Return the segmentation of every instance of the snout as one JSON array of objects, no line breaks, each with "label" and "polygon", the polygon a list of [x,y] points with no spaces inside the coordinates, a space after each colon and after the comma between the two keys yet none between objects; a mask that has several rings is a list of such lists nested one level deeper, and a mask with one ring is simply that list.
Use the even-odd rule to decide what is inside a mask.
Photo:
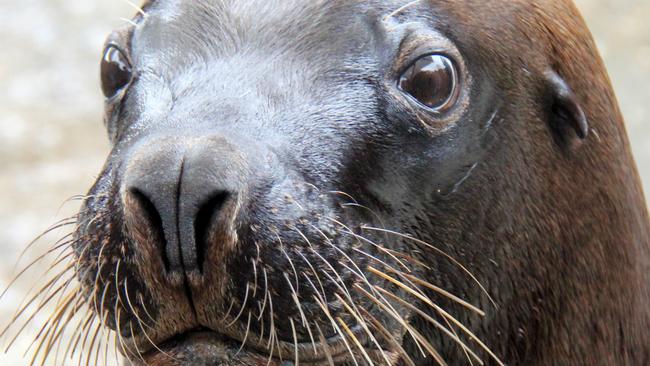
[{"label": "snout", "polygon": [[126,228],[132,232],[147,230],[153,243],[149,243],[157,248],[159,256],[170,278],[181,279],[186,275],[199,276],[203,273],[207,250],[212,250],[225,256],[233,250],[235,221],[246,195],[249,167],[244,156],[233,144],[223,137],[179,138],[150,139],[136,147],[127,162],[120,193],[123,203]]},{"label": "snout", "polygon": [[366,280],[362,270],[373,257],[386,264],[391,260],[357,240],[358,225],[365,216],[343,212],[334,192],[323,191],[306,180],[308,173],[293,160],[286,158],[280,147],[268,147],[255,142],[213,134],[192,137],[149,134],[115,152],[120,163],[106,165],[108,170],[94,187],[76,237],[85,244],[78,247],[79,265],[77,269],[85,292],[108,327],[116,330],[127,353],[165,359],[171,354],[183,361],[187,351],[216,363],[232,351],[236,360],[262,360],[267,363],[292,357],[300,358],[301,363],[325,364],[327,354],[333,359],[355,357],[347,353],[345,334],[349,334],[362,343],[368,343],[348,301],[361,306],[369,301],[354,293],[355,286]]}]

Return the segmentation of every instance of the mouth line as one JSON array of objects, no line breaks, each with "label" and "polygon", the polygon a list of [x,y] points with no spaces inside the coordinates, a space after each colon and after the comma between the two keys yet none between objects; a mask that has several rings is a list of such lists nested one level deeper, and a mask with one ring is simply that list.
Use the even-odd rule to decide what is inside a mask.
[{"label": "mouth line", "polygon": [[[283,361],[294,360],[297,354],[301,364],[308,365],[328,365],[330,359],[339,362],[352,356],[351,351],[357,351],[353,342],[338,335],[325,339],[324,343],[317,340],[297,343],[279,340],[271,342],[267,338],[260,340],[258,336],[249,334],[246,338],[240,337],[240,333],[232,330],[223,332],[200,326],[163,339],[159,342],[148,342],[148,349],[143,349],[142,356],[146,359],[153,357],[173,358],[174,350],[183,347],[183,342],[195,342],[191,345],[202,344],[218,345],[226,353],[230,353],[231,358],[246,355],[264,360],[265,365],[267,360],[274,361],[279,365]],[[354,326],[350,330],[361,346],[367,344],[367,338],[361,326]]]}]

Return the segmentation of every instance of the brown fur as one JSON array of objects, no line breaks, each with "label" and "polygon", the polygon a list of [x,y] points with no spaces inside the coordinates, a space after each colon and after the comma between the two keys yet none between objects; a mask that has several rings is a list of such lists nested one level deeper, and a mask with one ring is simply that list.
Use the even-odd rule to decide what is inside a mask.
[{"label": "brown fur", "polygon": [[[570,84],[591,125],[591,134],[587,140],[560,152],[550,140],[540,111],[533,104],[504,107],[527,123],[511,129],[500,141],[511,143],[491,158],[494,171],[502,170],[502,164],[508,164],[513,174],[484,188],[476,186],[474,197],[482,197],[467,221],[486,229],[476,237],[481,246],[501,248],[483,255],[500,263],[494,284],[500,306],[491,325],[483,329],[490,345],[511,365],[650,365],[650,242],[647,212],[639,178],[630,151],[623,120],[603,64],[584,22],[570,0],[500,2],[470,1],[435,2],[437,6],[461,21],[453,27],[461,27],[479,43],[488,44],[491,51],[480,50],[474,61],[499,66],[500,86],[507,91],[504,101],[521,99],[540,84],[539,77],[552,68]],[[487,168],[479,183],[495,182]],[[483,258],[473,258],[488,271],[491,264]]]}]

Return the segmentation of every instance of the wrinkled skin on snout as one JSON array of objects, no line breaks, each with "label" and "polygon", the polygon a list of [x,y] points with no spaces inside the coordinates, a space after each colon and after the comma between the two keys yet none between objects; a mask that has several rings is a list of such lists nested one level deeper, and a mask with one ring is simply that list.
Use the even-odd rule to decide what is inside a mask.
[{"label": "wrinkled skin on snout", "polygon": [[[594,325],[580,320],[595,314],[618,321],[623,339],[642,339],[629,325],[639,320],[634,293],[639,293],[634,270],[621,274],[618,296],[595,301],[591,280],[575,286],[586,274],[607,293],[608,267],[631,261],[624,245],[606,257],[591,254],[615,238],[624,243],[648,239],[642,224],[646,209],[626,198],[640,195],[628,149],[620,139],[592,147],[587,120],[604,135],[625,137],[621,128],[608,122],[617,110],[599,60],[573,6],[561,1],[534,6],[524,2],[426,1],[161,1],[149,2],[129,27],[116,31],[107,42],[113,58],[105,57],[106,124],[113,150],[82,208],[75,238],[76,270],[85,298],[105,326],[115,331],[124,357],[137,365],[279,365],[283,362],[319,365],[417,365],[485,363],[544,365],[606,350],[615,340],[605,336],[589,344],[576,343],[570,352],[560,345]],[[445,108],[423,104],[415,90],[448,87],[444,78],[405,90],[399,81],[420,58],[432,55],[444,56],[454,74]],[[567,58],[584,61],[577,71],[547,49],[569,36],[587,41]],[[538,24],[560,16],[579,31],[555,39]],[[594,233],[604,214],[617,232]],[[604,190],[575,189],[585,181]],[[561,287],[580,290],[565,299]],[[593,312],[571,303],[593,304]],[[125,69],[115,72],[115,56]],[[591,75],[590,91],[582,75]],[[595,165],[605,174],[591,173]],[[630,318],[618,314],[625,307]],[[569,266],[565,259],[580,258]]]}]

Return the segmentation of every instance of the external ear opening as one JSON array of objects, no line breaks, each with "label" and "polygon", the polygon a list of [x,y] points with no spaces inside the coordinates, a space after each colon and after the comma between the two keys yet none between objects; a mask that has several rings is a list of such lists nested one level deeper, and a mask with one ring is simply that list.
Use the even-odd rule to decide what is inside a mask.
[{"label": "external ear opening", "polygon": [[554,71],[550,71],[545,74],[550,99],[549,124],[555,135],[556,140],[566,146],[571,146],[577,140],[582,140],[586,139],[589,133],[589,124],[584,112],[574,93],[564,79]]}]

